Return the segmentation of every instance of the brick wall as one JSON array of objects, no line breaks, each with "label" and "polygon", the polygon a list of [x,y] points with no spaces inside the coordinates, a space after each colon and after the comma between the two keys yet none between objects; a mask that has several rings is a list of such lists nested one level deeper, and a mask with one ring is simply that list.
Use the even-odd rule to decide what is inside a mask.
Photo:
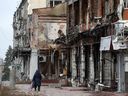
[{"label": "brick wall", "polygon": [[123,20],[128,20],[128,9],[124,9],[123,14]]},{"label": "brick wall", "polygon": [[97,16],[98,3],[98,0],[91,0],[91,6],[92,16]]}]

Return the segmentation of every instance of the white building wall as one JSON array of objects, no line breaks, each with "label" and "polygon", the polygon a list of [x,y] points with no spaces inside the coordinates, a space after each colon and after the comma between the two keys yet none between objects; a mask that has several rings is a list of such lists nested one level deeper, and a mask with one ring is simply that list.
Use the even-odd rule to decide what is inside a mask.
[{"label": "white building wall", "polygon": [[[41,33],[44,34],[44,36],[47,36],[47,39],[49,39],[49,40],[54,40],[57,39],[59,36],[58,36],[58,30],[62,30],[63,33],[64,33],[64,35],[66,35],[66,23],[43,23],[42,25],[40,25],[41,28],[44,28],[44,30],[43,29]],[[42,38],[39,39],[43,39],[43,35]],[[41,36],[41,35],[40,36]]]},{"label": "white building wall", "polygon": [[38,68],[38,58],[37,49],[32,49],[30,63],[30,76],[29,77],[31,81],[32,79],[34,74]]},{"label": "white building wall", "polygon": [[32,14],[32,9],[38,8],[42,8],[46,7],[46,1],[48,0],[28,0],[28,5],[29,3],[28,8],[28,14]]}]

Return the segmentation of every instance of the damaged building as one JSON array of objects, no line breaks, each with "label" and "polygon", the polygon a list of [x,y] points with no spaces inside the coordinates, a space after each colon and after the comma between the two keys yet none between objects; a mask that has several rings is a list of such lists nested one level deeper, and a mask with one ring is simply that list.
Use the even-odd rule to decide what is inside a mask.
[{"label": "damaged building", "polygon": [[104,85],[104,88],[114,89],[120,92],[127,91],[128,87],[127,83],[128,79],[127,77],[128,73],[128,0],[65,0],[66,2],[63,0],[42,0],[46,3],[40,4],[36,3],[36,1],[32,0],[26,1],[28,0],[23,0],[14,15],[13,25],[14,33],[14,50],[15,58],[14,62],[18,65],[17,68],[19,73],[24,72],[29,79],[32,79],[34,73],[36,69],[39,69],[46,79],[59,79],[60,74],[66,78],[73,86],[90,86],[94,91],[96,84],[100,83]]},{"label": "damaged building", "polygon": [[67,45],[69,45],[68,50],[68,63],[67,61],[68,69],[68,78],[72,78],[75,81],[79,81],[79,84],[86,85],[92,85],[93,89],[95,85],[99,82],[110,88],[115,89],[117,88],[118,91],[124,91],[126,90],[128,85],[124,85],[127,84],[127,58],[128,54],[127,47],[128,49],[127,30],[127,11],[127,4],[128,4],[127,0],[70,0],[66,2],[68,2],[67,19]]},{"label": "damaged building", "polygon": [[[59,52],[56,52],[56,48],[55,39],[59,38],[59,32],[57,31],[61,30],[64,35],[66,35],[66,6],[63,0],[22,0],[19,6],[14,14],[13,21],[13,29],[14,31],[13,40],[14,58],[13,63],[15,64],[16,70],[16,78],[18,81],[21,80],[26,80],[26,81],[30,79],[31,80],[36,69],[37,71],[38,67],[40,70],[43,70],[42,73],[43,74],[47,76],[49,76],[49,74],[53,74],[56,72],[51,73],[51,70],[55,70],[56,68],[50,66],[60,66],[58,65],[51,64],[52,61],[53,63],[53,59],[56,53],[58,57],[60,55]],[[57,64],[59,63],[59,59],[58,61],[54,60],[55,63]],[[57,69],[56,74],[59,74],[59,67],[58,70]],[[54,54],[54,56],[52,58],[50,54]],[[64,3],[60,5],[57,5],[61,3]],[[43,65],[43,69],[42,67]]]},{"label": "damaged building", "polygon": [[[33,20],[29,22],[31,23],[32,21],[32,26],[30,30],[31,38],[31,47],[32,51],[35,50],[37,51],[37,56],[32,53],[31,54],[31,58],[39,58],[36,60],[32,59],[32,61],[30,61],[30,68],[32,68],[32,73],[34,69],[36,71],[37,68],[39,68],[44,76],[50,79],[57,79],[60,73],[61,69],[60,69],[62,65],[62,54],[58,51],[61,51],[61,45],[58,44],[54,41],[61,36],[58,36],[62,34],[65,36],[66,34],[66,3],[62,3],[64,4],[59,4],[59,5],[53,8],[47,8],[33,9],[32,19]],[[58,33],[61,31],[63,33]],[[33,74],[32,75],[33,77]]]}]

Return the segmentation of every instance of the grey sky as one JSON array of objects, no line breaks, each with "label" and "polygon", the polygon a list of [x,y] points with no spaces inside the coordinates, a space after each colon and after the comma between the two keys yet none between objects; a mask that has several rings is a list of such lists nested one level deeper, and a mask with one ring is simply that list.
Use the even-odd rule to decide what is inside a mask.
[{"label": "grey sky", "polygon": [[0,16],[0,58],[5,58],[5,54],[7,50],[9,45],[11,45],[12,47],[13,43],[13,30],[12,26],[13,20],[13,15],[16,9],[16,8],[19,4],[21,0],[2,0],[0,4],[0,13],[1,11]]}]

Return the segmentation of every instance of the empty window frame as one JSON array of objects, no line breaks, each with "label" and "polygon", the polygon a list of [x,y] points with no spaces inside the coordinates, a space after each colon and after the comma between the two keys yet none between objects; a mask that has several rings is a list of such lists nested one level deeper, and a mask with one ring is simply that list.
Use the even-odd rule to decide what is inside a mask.
[{"label": "empty window frame", "polygon": [[50,7],[54,7],[54,6],[59,4],[62,3],[62,0],[50,0]]},{"label": "empty window frame", "polygon": [[54,1],[54,4],[57,5],[63,2],[61,1]]},{"label": "empty window frame", "polygon": [[128,0],[124,0],[124,8],[128,8]]},{"label": "empty window frame", "polygon": [[50,1],[50,7],[51,7],[55,6],[53,5],[53,1]]}]

